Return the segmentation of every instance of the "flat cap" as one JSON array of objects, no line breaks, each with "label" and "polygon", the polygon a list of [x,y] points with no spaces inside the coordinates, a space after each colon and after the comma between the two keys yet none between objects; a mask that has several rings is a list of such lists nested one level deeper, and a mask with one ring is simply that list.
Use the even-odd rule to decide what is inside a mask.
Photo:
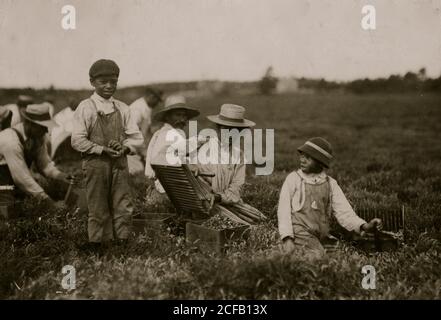
[{"label": "flat cap", "polygon": [[113,60],[101,59],[92,64],[89,71],[89,77],[93,79],[99,76],[109,76],[114,75],[119,76],[120,70],[118,66]]}]

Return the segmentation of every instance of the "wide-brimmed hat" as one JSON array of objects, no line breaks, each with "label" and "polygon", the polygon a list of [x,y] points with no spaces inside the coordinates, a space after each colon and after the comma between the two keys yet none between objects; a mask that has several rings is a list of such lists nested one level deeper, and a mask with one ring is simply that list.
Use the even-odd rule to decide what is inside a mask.
[{"label": "wide-brimmed hat", "polygon": [[20,102],[24,102],[31,103],[33,102],[33,97],[28,95],[19,95],[17,100]]},{"label": "wide-brimmed hat", "polygon": [[44,103],[40,104],[32,104],[28,105],[24,111],[21,111],[21,114],[25,119],[41,126],[47,127],[50,131],[53,127],[57,126],[56,122],[51,119],[49,109],[50,111],[50,107],[48,103]]},{"label": "wide-brimmed hat", "polygon": [[256,126],[253,121],[244,118],[245,112],[245,108],[241,106],[233,104],[222,104],[219,115],[213,115],[207,116],[208,120],[217,124],[233,127],[243,127],[243,128]]},{"label": "wide-brimmed hat", "polygon": [[19,95],[17,101],[17,105],[20,107],[25,107],[30,104],[34,103],[34,100],[32,96],[26,95]]},{"label": "wide-brimmed hat", "polygon": [[326,140],[320,137],[314,137],[305,142],[304,145],[300,146],[297,150],[306,154],[312,158],[319,162],[327,168],[329,168],[330,164],[333,159],[333,152],[331,144]]},{"label": "wide-brimmed hat", "polygon": [[195,117],[199,115],[200,113],[199,111],[195,109],[190,107],[186,104],[186,98],[180,95],[174,95],[167,97],[163,107],[161,109],[157,110],[153,116],[154,119],[158,121],[162,121],[163,123],[165,115],[170,111],[175,110],[185,110],[187,113],[188,119],[194,118]]}]

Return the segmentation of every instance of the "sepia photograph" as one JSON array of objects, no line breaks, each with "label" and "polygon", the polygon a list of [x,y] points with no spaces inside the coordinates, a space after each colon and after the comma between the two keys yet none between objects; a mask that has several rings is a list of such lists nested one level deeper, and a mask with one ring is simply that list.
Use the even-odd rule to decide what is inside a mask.
[{"label": "sepia photograph", "polygon": [[158,312],[167,317],[276,316],[275,302],[307,300],[440,300],[441,288],[441,0],[161,0],[0,0],[0,300],[168,300]]}]

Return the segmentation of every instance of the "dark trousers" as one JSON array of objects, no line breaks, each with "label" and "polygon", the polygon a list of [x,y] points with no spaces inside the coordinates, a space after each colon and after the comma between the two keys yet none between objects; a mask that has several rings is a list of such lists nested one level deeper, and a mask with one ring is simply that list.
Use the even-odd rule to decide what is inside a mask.
[{"label": "dark trousers", "polygon": [[88,234],[90,242],[102,242],[114,239],[128,239],[130,232],[131,220],[133,209],[128,181],[129,176],[126,158],[115,160],[105,156],[89,156],[83,160],[83,168],[89,214],[88,221]]}]

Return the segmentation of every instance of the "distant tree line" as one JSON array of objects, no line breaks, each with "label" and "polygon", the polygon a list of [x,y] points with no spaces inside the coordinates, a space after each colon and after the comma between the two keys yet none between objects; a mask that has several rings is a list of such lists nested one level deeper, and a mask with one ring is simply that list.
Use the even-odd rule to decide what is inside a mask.
[{"label": "distant tree line", "polygon": [[400,75],[392,75],[387,78],[369,79],[360,79],[348,82],[339,82],[327,81],[323,79],[313,79],[299,78],[299,89],[310,89],[318,91],[341,90],[359,94],[368,93],[373,93],[377,92],[382,93],[394,93],[417,92],[441,92],[441,76],[434,79],[426,77],[426,68],[421,68],[417,73],[411,72],[407,72],[404,76]]},{"label": "distant tree line", "polygon": [[[328,81],[324,79],[312,79],[303,77],[298,79],[298,89],[314,92],[347,92],[359,94],[378,93],[433,92],[441,93],[441,76],[435,79],[426,77],[426,68],[421,68],[417,73],[411,72],[407,72],[404,76],[400,75],[392,75],[387,78],[369,79],[359,79],[348,82],[344,82]],[[64,107],[69,99],[79,101],[88,97],[92,93],[92,88],[86,89],[74,90],[58,89],[51,85],[49,88],[41,89],[29,88],[0,88],[0,105],[11,103],[15,103],[18,95],[23,94],[32,95],[36,103],[44,101],[51,97],[55,106]],[[274,74],[272,67],[268,67],[264,75],[259,81],[241,82],[222,82],[223,88],[220,94],[224,95],[235,94],[249,94],[256,91],[266,95],[270,95],[276,93],[276,88],[279,80]],[[188,91],[197,91],[199,81],[189,81],[187,82],[175,82],[148,84],[163,90],[167,94],[175,92]],[[142,95],[145,86],[133,86],[118,89],[116,97],[130,103],[136,98]]]}]

